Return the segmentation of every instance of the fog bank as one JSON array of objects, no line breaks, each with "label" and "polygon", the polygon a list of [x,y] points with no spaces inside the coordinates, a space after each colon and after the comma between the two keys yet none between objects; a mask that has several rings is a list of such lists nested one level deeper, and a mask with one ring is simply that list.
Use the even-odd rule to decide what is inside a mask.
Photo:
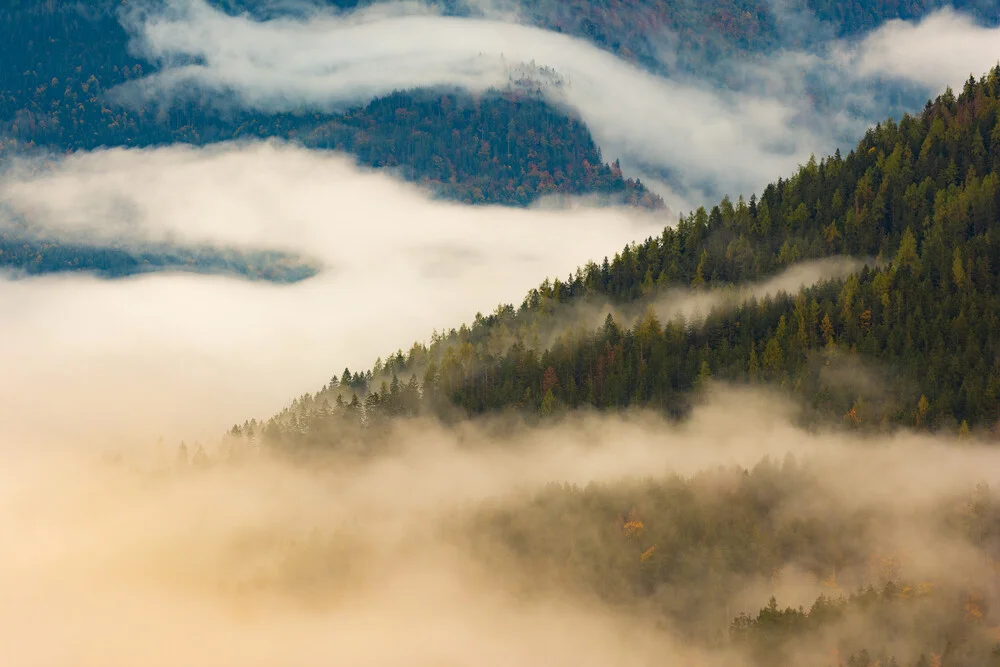
[{"label": "fog bank", "polygon": [[[123,446],[120,464],[100,463],[98,455],[114,446],[79,443],[73,450],[7,449],[0,484],[0,534],[6,546],[0,558],[0,655],[18,666],[72,663],[79,666],[265,664],[312,665],[346,662],[365,665],[518,664],[650,665],[672,660],[701,667],[743,664],[745,656],[729,647],[709,648],[641,605],[613,606],[569,582],[546,581],[531,560],[515,557],[502,540],[483,553],[480,531],[496,507],[512,507],[537,536],[602,519],[597,510],[568,505],[560,516],[538,515],[531,499],[555,483],[625,484],[620,492],[642,496],[628,479],[667,480],[673,475],[692,476],[691,491],[707,507],[727,488],[704,484],[731,478],[710,471],[719,466],[754,466],[764,455],[780,461],[788,453],[815,472],[815,483],[790,493],[771,521],[820,519],[834,524],[874,513],[879,531],[870,553],[897,556],[903,577],[921,577],[941,586],[990,576],[982,554],[938,524],[934,514],[980,481],[999,482],[996,450],[907,435],[862,442],[836,433],[808,434],[789,424],[792,407],[768,395],[719,389],[685,426],[671,426],[652,415],[614,416],[582,415],[537,429],[514,425],[499,432],[472,422],[452,431],[432,422],[400,422],[391,437],[400,445],[394,453],[361,463],[298,467],[264,455],[231,465],[216,456],[208,468],[177,467],[174,448],[159,451]],[[735,577],[728,613],[760,608],[773,593],[804,605],[827,588],[791,556],[771,580]],[[679,599],[698,593],[682,583],[663,592]],[[642,515],[652,531],[659,517]],[[607,543],[609,555],[623,547]]]},{"label": "fog bank", "polygon": [[116,149],[60,158],[46,168],[21,163],[0,181],[0,202],[54,238],[97,242],[154,240],[286,249],[319,259],[326,268],[316,277],[293,285],[254,283],[218,277],[156,274],[117,282],[70,275],[0,282],[1,345],[13,351],[0,378],[0,414],[7,441],[95,438],[206,438],[251,415],[269,415],[307,388],[319,386],[345,367],[368,369],[376,358],[428,337],[434,329],[457,327],[500,302],[520,302],[527,290],[549,276],[564,276],[582,264],[663,229],[665,218],[610,208],[519,210],[497,207],[467,207],[430,200],[426,194],[385,174],[359,170],[348,157],[273,142],[139,150]]}]

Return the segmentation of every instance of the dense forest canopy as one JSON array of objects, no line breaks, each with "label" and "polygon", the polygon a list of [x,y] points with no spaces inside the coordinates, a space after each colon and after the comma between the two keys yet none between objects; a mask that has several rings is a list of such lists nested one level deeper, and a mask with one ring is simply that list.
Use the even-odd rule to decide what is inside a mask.
[{"label": "dense forest canopy", "polygon": [[578,121],[548,107],[521,85],[502,95],[499,90],[478,100],[449,91],[399,92],[341,114],[270,114],[212,110],[193,103],[167,111],[124,106],[107,98],[106,93],[118,85],[150,72],[153,65],[130,55],[129,37],[109,3],[84,9],[70,3],[55,5],[38,2],[0,12],[5,33],[17,38],[4,43],[4,57],[11,65],[0,76],[0,118],[9,142],[65,150],[87,150],[102,146],[146,146],[177,142],[201,144],[243,137],[276,137],[298,140],[311,147],[339,149],[356,154],[363,165],[401,167],[404,176],[430,184],[450,198],[466,201],[523,205],[546,193],[621,193],[630,202],[654,207],[663,203],[638,183],[625,178],[605,162],[586,129]]}]

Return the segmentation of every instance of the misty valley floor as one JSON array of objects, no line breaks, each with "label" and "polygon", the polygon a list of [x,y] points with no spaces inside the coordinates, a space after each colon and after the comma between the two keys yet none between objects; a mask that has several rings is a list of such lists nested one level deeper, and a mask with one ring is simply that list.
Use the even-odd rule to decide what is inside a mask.
[{"label": "misty valley floor", "polygon": [[808,433],[791,424],[771,396],[723,391],[701,406],[686,425],[669,425],[654,415],[589,415],[543,426],[401,420],[359,455],[327,455],[302,466],[234,439],[179,459],[173,449],[124,449],[110,459],[101,448],[22,453],[4,467],[0,516],[6,546],[0,563],[6,602],[0,606],[0,647],[19,664],[131,665],[318,664],[334,661],[378,665],[558,664],[833,665],[988,665],[997,659],[996,557],[1000,552],[1000,500],[994,492],[998,453],[992,448],[923,436],[865,439],[833,432]]}]

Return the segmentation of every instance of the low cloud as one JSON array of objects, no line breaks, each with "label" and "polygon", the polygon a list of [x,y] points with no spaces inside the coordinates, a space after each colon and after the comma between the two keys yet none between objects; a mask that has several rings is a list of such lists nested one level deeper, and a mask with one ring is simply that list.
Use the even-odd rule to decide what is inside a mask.
[{"label": "low cloud", "polygon": [[386,4],[348,15],[315,13],[310,19],[290,18],[261,21],[221,13],[200,0],[173,0],[169,12],[130,18],[142,52],[163,66],[161,71],[121,89],[121,94],[171,98],[208,90],[226,94],[224,100],[267,111],[307,108],[331,109],[399,89],[427,86],[459,87],[475,92],[507,85],[511,68],[529,62],[555,69],[567,84],[544,91],[554,102],[566,105],[589,125],[605,154],[639,166],[672,167],[676,198],[699,199],[706,184],[730,191],[749,191],[760,186],[762,176],[788,172],[812,152],[819,152],[830,143],[791,122],[797,111],[787,100],[741,92],[713,90],[710,85],[662,78],[641,70],[583,40],[529,26],[493,20],[440,16],[405,5]]},{"label": "low cloud", "polygon": [[426,193],[382,173],[359,170],[347,156],[269,142],[139,150],[117,149],[14,165],[0,181],[0,204],[48,237],[86,242],[168,242],[281,249],[319,259],[324,267],[318,276],[293,285],[275,285],[222,278],[157,274],[118,282],[68,275],[0,282],[0,304],[6,315],[0,330],[0,344],[12,352],[0,380],[0,419],[5,425],[5,439],[80,440],[207,437],[248,416],[269,414],[306,388],[320,386],[346,366],[356,370],[370,367],[376,358],[429,336],[433,328],[456,327],[499,302],[518,301],[546,276],[564,276],[589,259],[598,259],[632,241],[659,233],[671,219],[613,208],[517,210],[500,207],[468,207],[431,200]]},{"label": "low cloud", "polygon": [[632,328],[649,313],[654,314],[661,324],[679,323],[685,326],[699,326],[709,315],[729,312],[751,301],[774,297],[782,293],[795,295],[802,289],[826,281],[843,279],[873,261],[858,258],[835,256],[817,260],[805,261],[793,265],[768,279],[759,282],[697,289],[653,286],[650,292],[628,303],[613,303],[598,295],[581,298],[564,304],[548,303],[535,313],[539,320],[517,330],[511,330],[502,324],[492,331],[490,344],[494,354],[505,352],[516,342],[539,351],[549,349],[560,339],[582,333],[589,333],[603,325],[609,314],[619,327]]},{"label": "low cloud", "polygon": [[752,300],[761,300],[784,293],[793,295],[820,282],[842,279],[859,270],[869,262],[855,258],[834,256],[817,260],[805,261],[793,265],[774,276],[759,282],[707,289],[695,290],[672,288],[658,293],[649,298],[638,301],[633,307],[616,311],[607,306],[602,312],[611,312],[619,322],[631,327],[644,313],[646,308],[652,308],[662,323],[679,318],[691,324],[701,323],[712,311],[719,313],[734,309]]},{"label": "low cloud", "polygon": [[977,78],[1000,63],[1000,27],[986,27],[977,25],[971,17],[946,8],[916,23],[894,20],[887,23],[861,41],[855,53],[847,55],[848,66],[854,68],[863,76],[882,76],[919,83],[933,90],[943,90],[946,86],[959,87],[972,75]]},{"label": "low cloud", "polygon": [[[669,659],[698,667],[751,664],[747,652],[712,639],[740,611],[756,612],[772,594],[807,605],[820,593],[836,593],[815,574],[811,543],[789,542],[779,570],[762,577],[699,557],[699,544],[719,538],[698,530],[749,477],[735,465],[759,475],[760,533],[754,539],[771,540],[782,527],[845,526],[836,543],[862,560],[839,574],[841,585],[867,580],[866,555],[889,554],[899,559],[901,577],[921,577],[941,587],[989,575],[984,552],[938,523],[939,512],[963,497],[978,481],[999,482],[996,450],[907,435],[867,442],[834,433],[808,434],[787,422],[793,408],[768,395],[719,389],[684,425],[670,425],[654,415],[606,416],[580,414],[546,427],[468,423],[452,428],[424,421],[400,422],[387,437],[399,445],[390,453],[360,462],[298,467],[264,455],[238,464],[215,460],[206,469],[178,466],[173,452],[126,446],[119,464],[101,464],[95,456],[115,443],[78,446],[58,453],[46,448],[7,449],[0,479],[0,579],[6,604],[0,606],[0,642],[4,656],[20,665],[174,665],[345,663],[372,665],[508,664],[649,665]],[[583,564],[613,587],[616,567],[638,567],[639,554],[614,526],[614,512],[638,512],[650,534],[678,519],[682,530],[658,550],[678,555],[677,566],[724,577],[723,602],[709,615],[699,580],[671,581],[662,571],[663,590],[615,602],[590,586]],[[562,578],[548,578],[547,544],[561,552],[573,544],[592,545],[588,555],[571,551]],[[883,640],[850,615],[837,632],[854,643]],[[893,639],[895,650],[910,658],[928,638],[907,627]],[[826,657],[830,645],[823,637],[804,635],[796,650]],[[696,634],[681,632],[676,619],[686,603],[703,625]],[[666,492],[682,515],[647,513],[647,505]],[[588,542],[588,531],[606,531],[613,540]],[[947,592],[933,602],[942,609],[950,603]],[[817,546],[822,559],[839,549]],[[504,532],[505,524],[519,531],[516,539]],[[775,464],[791,453],[794,463]]]},{"label": "low cloud", "polygon": [[[621,158],[623,165],[655,186],[674,208],[712,202],[722,195],[755,192],[778,174],[788,174],[810,157],[850,147],[865,127],[891,113],[918,112],[926,98],[947,84],[960,85],[971,71],[981,73],[996,63],[996,31],[976,26],[970,19],[948,10],[930,15],[917,25],[893,21],[856,41],[820,40],[799,51],[787,49],[713,66],[701,74],[666,78],[644,71],[581,39],[517,23],[507,7],[485,12],[486,18],[443,16],[429,6],[411,3],[382,3],[347,14],[316,9],[264,20],[221,12],[201,0],[168,0],[165,9],[125,12],[124,22],[135,35],[135,48],[161,66],[159,71],[117,90],[124,99],[172,101],[191,97],[209,104],[235,104],[265,111],[332,110],[396,90],[418,87],[459,87],[475,93],[505,85],[524,62],[555,69],[566,85],[544,87],[543,94],[585,120],[608,159]],[[893,96],[884,91],[883,77],[902,79],[920,90]]]}]

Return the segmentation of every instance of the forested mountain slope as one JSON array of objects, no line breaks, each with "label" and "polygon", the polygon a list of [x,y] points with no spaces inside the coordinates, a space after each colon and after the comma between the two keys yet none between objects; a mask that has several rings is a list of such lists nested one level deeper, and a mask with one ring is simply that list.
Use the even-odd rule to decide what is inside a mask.
[{"label": "forested mountain slope", "polygon": [[113,279],[161,271],[237,276],[244,279],[283,283],[293,283],[315,276],[322,267],[312,259],[281,251],[265,250],[246,251],[241,249],[169,244],[153,244],[139,248],[128,245],[96,246],[83,243],[68,243],[35,240],[31,234],[19,239],[18,234],[0,230],[0,268],[9,271],[8,276],[30,276],[78,271],[85,271],[102,278]]},{"label": "forested mountain slope", "polygon": [[[911,3],[891,0],[807,0],[802,2],[778,3],[765,0],[725,0],[714,2],[700,2],[696,0],[640,0],[636,2],[619,2],[615,0],[523,0],[520,4],[523,13],[538,25],[588,39],[598,45],[653,70],[703,72],[722,59],[757,53],[769,53],[782,48],[804,48],[824,39],[855,36],[893,19],[916,20],[943,7],[953,7],[986,24],[1000,23],[1000,4],[993,0],[917,0]],[[676,49],[676,57],[667,59],[662,56],[667,49]]]},{"label": "forested mountain slope", "polygon": [[[749,468],[721,468],[692,475],[580,487],[554,484],[525,501],[484,512],[480,532],[494,541],[483,540],[483,558],[501,568],[505,558],[513,558],[518,565],[540,569],[548,579],[592,591],[615,604],[644,603],[668,619],[668,623],[696,641],[745,651],[750,666],[819,665],[834,667],[949,666],[997,665],[1000,660],[988,582],[979,580],[953,588],[938,581],[917,581],[901,576],[903,559],[873,547],[888,528],[887,514],[871,508],[857,513],[826,506],[821,517],[800,517],[781,509],[823,496],[823,473],[788,458],[782,464],[766,459]],[[998,517],[996,498],[988,488],[980,487],[940,505],[929,522],[941,527],[940,535],[959,538],[983,553],[996,554]],[[774,596],[760,612],[727,616],[732,592],[751,577],[766,577],[796,563],[821,585],[822,593],[802,607],[782,606]],[[860,572],[870,583],[856,588],[847,583],[847,572]]]},{"label": "forested mountain slope", "polygon": [[[758,195],[695,211],[659,235],[531,291],[520,306],[500,305],[493,313],[379,361],[369,372],[343,371],[317,393],[304,395],[272,419],[233,426],[221,453],[235,458],[258,447],[294,456],[334,452],[373,461],[429,428],[417,415],[437,424],[511,412],[520,419],[497,421],[513,449],[581,435],[591,426],[609,427],[592,412],[642,407],[686,418],[700,385],[714,378],[795,393],[810,406],[809,425],[840,423],[848,431],[891,430],[900,426],[962,435],[996,426],[1000,399],[1000,66],[955,95],[949,90],[915,116],[878,124],[847,154],[810,161],[789,179],[779,179]],[[530,591],[545,585],[593,596],[620,611],[642,609],[700,646],[740,652],[742,664],[856,667],[976,667],[1000,664],[1000,621],[995,606],[1000,539],[1000,504],[995,491],[983,484],[916,508],[894,496],[899,487],[887,479],[874,504],[838,502],[829,491],[844,484],[840,473],[788,457],[781,463],[765,458],[755,465],[711,468],[699,473],[585,485],[555,484],[515,501],[489,504],[472,518],[469,550],[496,573],[521,572]],[[864,268],[771,298],[711,299],[723,286],[752,284],[810,259],[846,257],[868,261]],[[755,581],[771,592],[789,571],[823,592],[796,607],[775,596],[758,611],[736,613],[734,592]],[[914,552],[888,547],[904,516],[920,518],[932,539],[906,537]],[[711,447],[715,444],[660,423],[656,446]],[[943,565],[936,575],[922,578],[911,574],[917,551]],[[936,552],[947,542],[972,555],[968,572]],[[765,400],[725,419],[755,430]],[[859,447],[858,458],[889,477],[896,464],[869,460],[886,446]],[[485,418],[454,430],[464,445],[495,422]],[[703,303],[701,315],[669,316],[676,300]],[[709,417],[695,414],[690,423],[696,435]],[[200,448],[191,463],[212,464]],[[315,549],[303,546],[296,552],[304,561]],[[844,444],[824,439],[824,451]],[[616,442],[627,459],[630,442]],[[610,306],[602,327],[592,324]],[[644,436],[640,426],[624,438]]]},{"label": "forested mountain slope", "polygon": [[[235,392],[206,399],[195,411],[222,414],[245,396],[284,385],[281,364],[316,365],[306,338],[329,342],[349,329],[316,330],[307,310],[360,327],[352,303],[398,315],[367,278],[385,272],[389,291],[402,286],[391,255],[361,255],[365,277],[337,279],[357,300],[319,291],[285,309],[288,291],[239,286],[266,299],[191,285],[180,291],[143,291],[122,300],[90,299],[95,291],[10,291],[10,348],[29,362],[5,369],[12,412],[67,424],[64,448],[10,427],[4,469],[11,477],[10,552],[0,572],[20,605],[5,618],[24,655],[67,655],[133,634],[104,660],[129,665],[163,637],[197,630],[212,642],[191,649],[189,663],[272,655],[287,665],[371,655],[383,663],[436,664],[518,656],[510,664],[558,662],[821,667],[1000,667],[1000,493],[979,481],[999,479],[992,448],[955,445],[970,433],[986,437],[1000,419],[1000,66],[927,104],[922,113],[878,124],[850,152],[812,160],[748,198],[736,195],[683,216],[675,227],[531,289],[520,305],[507,304],[354,373],[347,368],[270,419],[239,424],[217,443],[168,453],[93,427],[95,413],[147,425],[143,401],[183,419],[178,394],[217,377]],[[0,151],[66,151],[273,136],[353,152],[363,164],[395,170],[446,198],[521,206],[549,194],[591,194],[655,209],[663,203],[602,156],[585,127],[520,89],[474,98],[448,91],[402,91],[340,114],[222,114],[189,107],[163,112],[118,106],[103,96],[113,85],[142,75],[147,65],[128,56],[112,10],[119,0],[10,0],[0,11],[0,55],[17,66],[0,68]],[[772,14],[776,8],[808,9],[846,36],[891,16],[918,16],[939,5],[937,0],[834,1],[526,0],[520,6],[540,24],[583,35],[641,63],[656,57],[649,25],[695,41],[691,61],[787,44]],[[0,265],[34,273],[87,269],[112,277],[166,268],[231,273],[274,281],[298,281],[319,269],[304,259],[272,252],[172,246],[99,248],[46,242],[13,227],[0,237]],[[62,610],[92,611],[97,623],[43,646],[40,620]],[[715,380],[788,394],[805,402],[807,428],[795,428],[764,391],[705,392]],[[296,354],[260,366],[277,340]],[[184,385],[170,387],[166,364],[183,368]],[[35,406],[55,386],[68,400]],[[942,433],[877,436],[900,427]],[[67,369],[47,376],[32,359]],[[139,380],[114,373],[123,361]]]},{"label": "forested mountain slope", "polygon": [[246,137],[276,137],[300,141],[309,147],[338,149],[357,155],[360,163],[375,167],[396,167],[407,178],[426,184],[443,196],[461,201],[525,205],[545,194],[604,194],[637,205],[660,208],[662,200],[605,162],[586,128],[579,121],[553,109],[521,86],[502,95],[499,91],[476,100],[462,94],[426,91],[400,92],[340,114],[266,114],[231,110],[224,112],[191,104],[164,110],[128,107],[110,100],[106,93],[117,85],[150,72],[152,65],[128,54],[128,37],[115,12],[116,2],[78,4],[33,1],[0,11],[0,30],[12,37],[0,47],[0,54],[8,64],[0,74],[0,136],[6,135],[7,148],[37,146],[59,151],[88,150],[103,146],[148,146],[181,142],[201,144]]},{"label": "forested mountain slope", "polygon": [[[803,396],[819,413],[858,428],[902,425],[964,431],[995,426],[1000,410],[1000,71],[998,67],[979,80],[970,79],[957,97],[949,90],[918,115],[874,126],[852,152],[806,163],[795,176],[772,183],[757,197],[698,210],[644,243],[631,245],[599,265],[592,262],[564,280],[546,281],[517,308],[505,304],[488,316],[390,357],[365,374],[346,371],[315,395],[306,395],[266,424],[265,433],[274,442],[329,444],[351,424],[377,424],[379,416],[425,412],[471,414],[514,408],[545,414],[566,408],[647,406],[683,415],[692,389],[709,377],[779,386]],[[806,259],[839,255],[877,258],[875,265],[840,279],[822,281],[793,294],[754,299],[706,313],[703,321],[661,320],[652,308],[633,326],[610,317],[595,331],[581,315],[607,303],[643,310],[679,287],[696,290],[757,280]]]}]

